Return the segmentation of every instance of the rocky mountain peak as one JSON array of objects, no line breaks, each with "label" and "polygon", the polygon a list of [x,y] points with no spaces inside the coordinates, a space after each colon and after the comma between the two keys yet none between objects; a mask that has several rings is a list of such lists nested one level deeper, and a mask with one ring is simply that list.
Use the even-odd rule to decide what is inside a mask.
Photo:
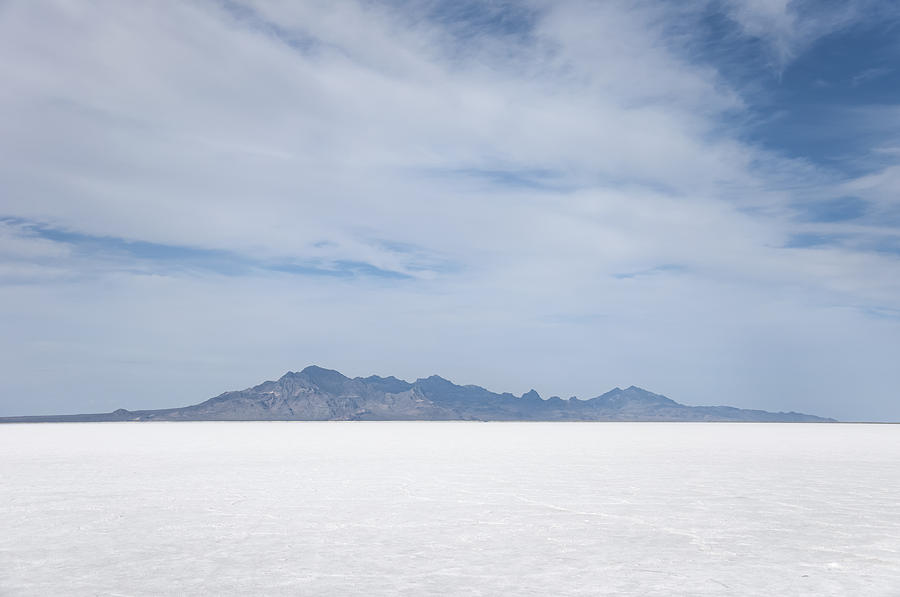
[{"label": "rocky mountain peak", "polygon": [[336,370],[327,369],[316,365],[310,365],[303,369],[300,373],[312,379],[337,379],[346,380],[348,378]]},{"label": "rocky mountain peak", "polygon": [[448,380],[438,375],[434,374],[426,378],[420,378],[416,380],[416,385],[427,385],[431,386],[440,385],[446,386],[447,385],[456,385]]}]

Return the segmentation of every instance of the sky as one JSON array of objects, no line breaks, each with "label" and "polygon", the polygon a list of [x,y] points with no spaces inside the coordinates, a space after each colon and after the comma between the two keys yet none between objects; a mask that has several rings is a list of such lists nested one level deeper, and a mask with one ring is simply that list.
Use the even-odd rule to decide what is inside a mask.
[{"label": "sky", "polygon": [[614,1],[217,1],[157,2],[0,0],[0,416],[183,406],[316,364],[353,376],[392,375],[410,380],[434,374],[497,391],[590,398],[617,386],[637,385],[684,403],[805,412],[847,420],[900,421],[900,4],[874,1],[688,0],[681,2]]}]

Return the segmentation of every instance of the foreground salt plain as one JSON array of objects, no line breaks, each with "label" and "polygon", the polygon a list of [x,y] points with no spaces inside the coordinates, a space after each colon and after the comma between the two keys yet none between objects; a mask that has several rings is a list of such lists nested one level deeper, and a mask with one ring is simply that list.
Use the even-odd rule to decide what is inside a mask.
[{"label": "foreground salt plain", "polygon": [[694,595],[900,595],[900,425],[585,423],[268,423],[125,423],[0,425],[0,595]]}]

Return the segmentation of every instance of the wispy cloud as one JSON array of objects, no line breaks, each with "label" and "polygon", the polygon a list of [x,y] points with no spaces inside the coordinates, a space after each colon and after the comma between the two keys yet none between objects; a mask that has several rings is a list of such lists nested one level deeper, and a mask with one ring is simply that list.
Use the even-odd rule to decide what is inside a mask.
[{"label": "wispy cloud", "polygon": [[858,74],[852,77],[851,82],[852,86],[857,87],[867,82],[884,76],[892,72],[895,69],[888,67],[875,67],[871,68],[866,68]]},{"label": "wispy cloud", "polygon": [[[448,271],[452,266],[428,255],[422,248],[398,243],[373,242],[376,251],[394,256],[392,269],[383,269],[371,263],[338,258],[329,258],[329,252],[341,250],[335,243],[317,243],[318,256],[304,261],[273,258],[266,259],[223,249],[213,249],[130,240],[114,236],[95,236],[52,227],[18,218],[0,218],[0,230],[7,242],[6,263],[17,263],[19,272],[26,271],[28,265],[39,266],[35,274],[45,273],[47,263],[68,266],[56,269],[68,278],[87,274],[100,275],[104,273],[128,271],[135,274],[259,276],[275,272],[303,276],[327,276],[347,278],[366,276],[399,280],[433,276],[436,271]],[[33,281],[42,281],[46,276],[36,275]],[[11,280],[20,283],[22,278],[16,277]]]}]

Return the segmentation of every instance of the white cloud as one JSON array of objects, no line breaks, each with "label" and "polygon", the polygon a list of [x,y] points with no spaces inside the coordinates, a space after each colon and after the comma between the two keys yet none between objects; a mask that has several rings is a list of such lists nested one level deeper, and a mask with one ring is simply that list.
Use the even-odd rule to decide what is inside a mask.
[{"label": "white cloud", "polygon": [[[643,384],[687,402],[721,402],[852,416],[839,398],[860,371],[877,371],[863,383],[877,415],[880,392],[894,379],[877,363],[898,351],[895,320],[873,320],[867,313],[899,308],[895,258],[845,247],[781,248],[798,229],[788,205],[798,195],[837,191],[828,172],[749,146],[724,120],[745,106],[712,67],[693,63],[663,25],[674,16],[665,5],[575,2],[533,6],[533,27],[521,35],[498,35],[486,25],[476,37],[456,38],[447,22],[427,18],[427,4],[408,9],[373,3],[257,3],[240,12],[212,2],[161,4],[13,2],[0,7],[0,74],[8,83],[0,94],[2,213],[87,235],[232,252],[256,261],[360,262],[413,277],[401,282],[366,276],[344,280],[261,272],[235,278],[208,271],[169,271],[164,264],[73,254],[69,245],[36,237],[6,261],[9,268],[57,268],[42,279],[0,288],[5,319],[18,321],[5,344],[7,395],[45,395],[44,412],[61,403],[51,396],[61,374],[84,384],[103,376],[104,406],[175,405],[316,361],[357,374],[442,375],[503,390],[588,394],[616,384]],[[749,36],[771,31],[786,60],[804,38],[785,3],[749,3],[734,10]],[[824,375],[815,375],[813,362],[835,365]],[[59,372],[37,376],[49,363],[61,363]],[[760,382],[760,372],[777,365],[778,374]],[[13,401],[5,410],[26,413],[29,407]]]}]

